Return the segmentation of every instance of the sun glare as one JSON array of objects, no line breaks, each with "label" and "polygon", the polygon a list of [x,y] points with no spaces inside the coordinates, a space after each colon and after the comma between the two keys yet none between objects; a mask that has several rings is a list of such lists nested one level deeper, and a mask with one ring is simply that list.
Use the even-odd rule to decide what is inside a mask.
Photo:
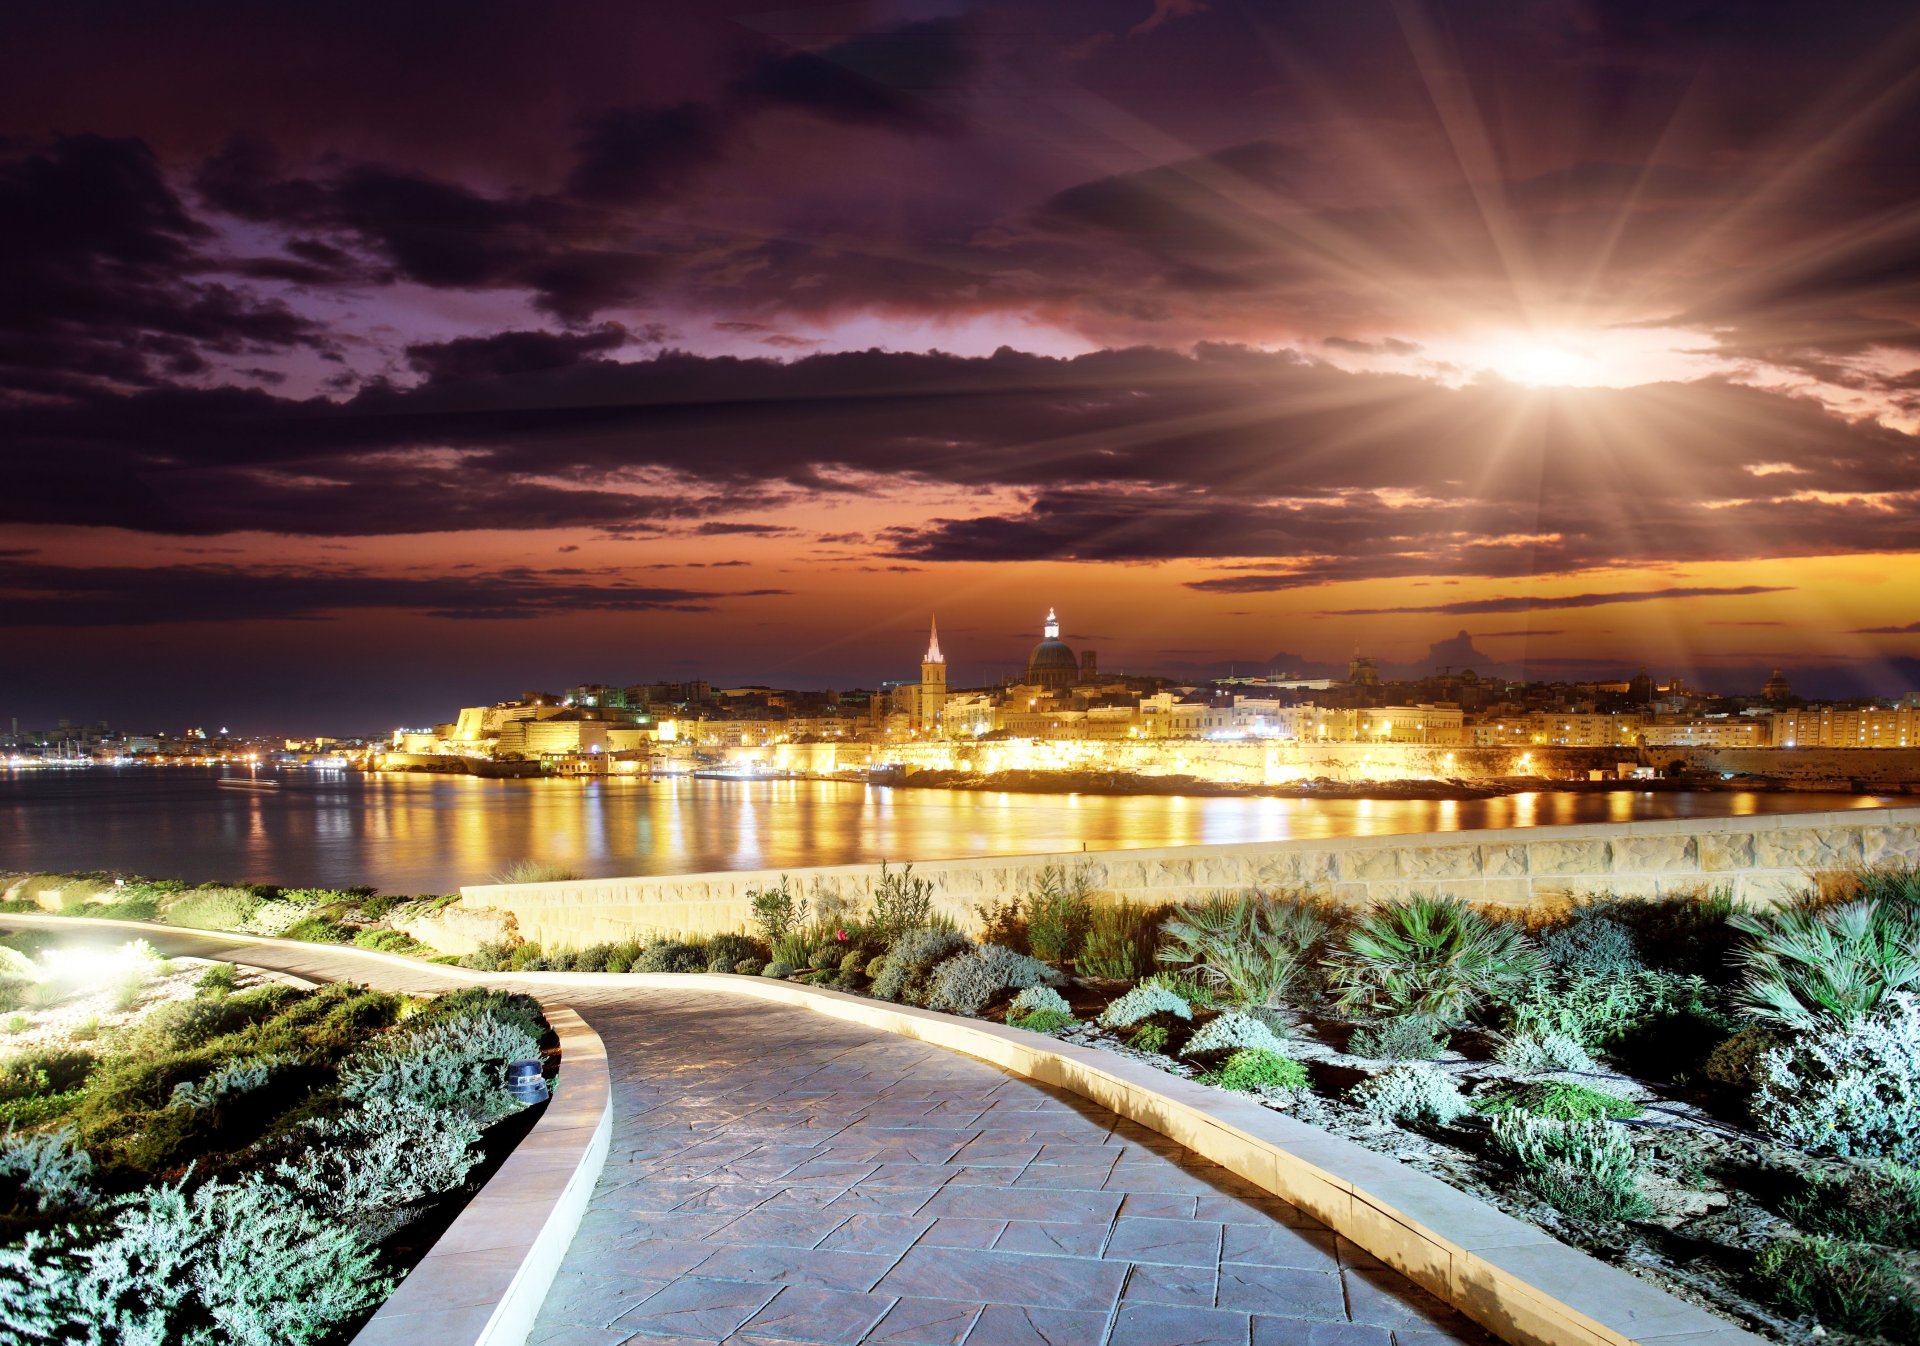
[{"label": "sun glare", "polygon": [[1609,381],[1598,362],[1583,352],[1563,345],[1527,340],[1489,352],[1488,361],[1493,372],[1512,382],[1540,387],[1563,386],[1595,386]]}]

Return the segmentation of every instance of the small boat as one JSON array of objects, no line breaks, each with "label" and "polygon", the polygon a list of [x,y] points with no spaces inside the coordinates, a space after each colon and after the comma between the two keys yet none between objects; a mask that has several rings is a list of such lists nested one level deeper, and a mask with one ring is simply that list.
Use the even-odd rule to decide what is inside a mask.
[{"label": "small boat", "polygon": [[224,788],[263,791],[278,791],[283,787],[278,780],[247,777],[230,777],[224,776],[216,779],[215,785]]}]

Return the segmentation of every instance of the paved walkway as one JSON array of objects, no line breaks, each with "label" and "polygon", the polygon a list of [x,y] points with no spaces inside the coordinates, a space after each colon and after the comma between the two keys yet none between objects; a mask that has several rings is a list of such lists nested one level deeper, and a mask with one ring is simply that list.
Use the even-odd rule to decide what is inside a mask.
[{"label": "paved walkway", "polygon": [[[528,1346],[784,1346],[788,1343],[1003,1346],[1433,1346],[1488,1340],[1473,1324],[1297,1210],[1117,1115],[966,1057],[808,1012],[697,991],[611,990],[564,993],[606,1043],[613,1073],[614,1129],[610,1159]],[[152,941],[169,952],[238,959],[319,979],[347,978],[412,992],[447,986],[432,967],[398,968],[321,948],[296,953],[171,932]]]}]

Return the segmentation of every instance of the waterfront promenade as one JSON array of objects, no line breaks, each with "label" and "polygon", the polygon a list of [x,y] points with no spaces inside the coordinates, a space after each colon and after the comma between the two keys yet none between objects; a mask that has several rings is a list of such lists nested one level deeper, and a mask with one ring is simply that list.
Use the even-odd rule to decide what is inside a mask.
[{"label": "waterfront promenade", "polygon": [[[531,981],[400,963],[343,949],[247,944],[200,933],[142,930],[161,952],[247,963],[318,981],[342,979],[421,993],[482,981],[573,1006],[603,1038],[612,1069],[613,1146],[586,1215],[529,1340],[535,1346],[773,1346],[797,1342],[914,1346],[1431,1346],[1488,1340],[1478,1327],[1308,1217],[1153,1133],[1082,1100],[942,1049],[809,1012],[706,991],[619,987],[584,974],[560,989],[556,973]],[[56,929],[57,919],[0,918]]]}]

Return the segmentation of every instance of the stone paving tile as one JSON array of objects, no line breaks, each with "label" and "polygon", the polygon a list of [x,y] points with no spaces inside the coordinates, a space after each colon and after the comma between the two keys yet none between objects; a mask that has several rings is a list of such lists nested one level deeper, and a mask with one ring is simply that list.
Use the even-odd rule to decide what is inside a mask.
[{"label": "stone paving tile", "polygon": [[574,1001],[609,1046],[617,1116],[609,1162],[529,1346],[1238,1346],[1457,1346],[1484,1340],[1461,1319],[1295,1209],[1149,1131],[1063,1092],[1017,1079],[975,1060],[808,1014],[696,993],[629,993]]}]

